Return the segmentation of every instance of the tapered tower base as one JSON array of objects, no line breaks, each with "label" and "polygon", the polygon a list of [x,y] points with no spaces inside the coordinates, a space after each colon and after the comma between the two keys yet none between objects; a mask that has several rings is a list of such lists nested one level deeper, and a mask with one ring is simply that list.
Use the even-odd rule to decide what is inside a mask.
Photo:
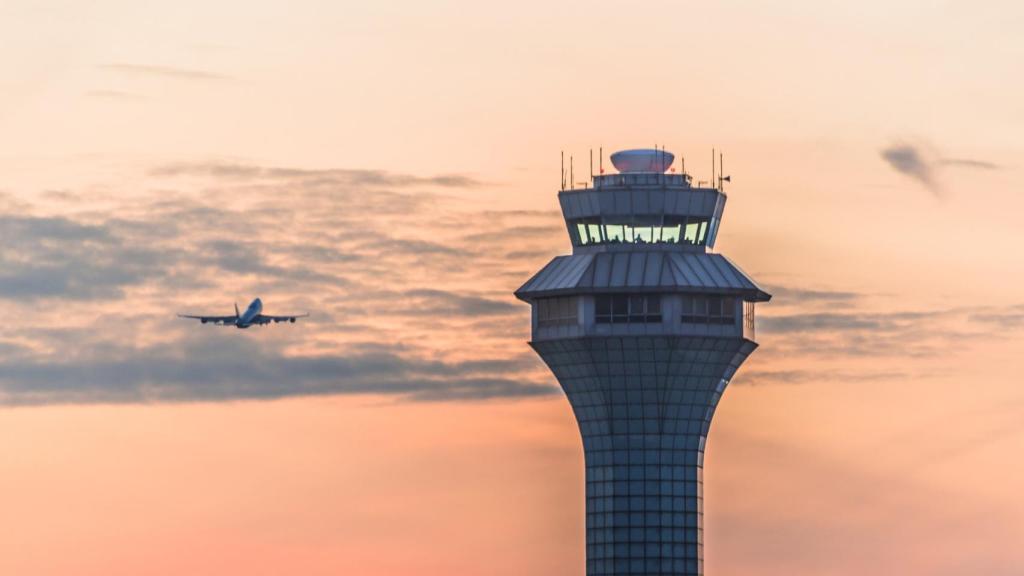
[{"label": "tapered tower base", "polygon": [[698,576],[703,573],[702,540],[702,458],[712,416],[728,380],[757,344],[745,339],[692,337],[605,337],[539,342],[531,344],[555,374],[570,400],[583,438],[586,466],[587,575],[592,576],[639,574],[650,575]]}]

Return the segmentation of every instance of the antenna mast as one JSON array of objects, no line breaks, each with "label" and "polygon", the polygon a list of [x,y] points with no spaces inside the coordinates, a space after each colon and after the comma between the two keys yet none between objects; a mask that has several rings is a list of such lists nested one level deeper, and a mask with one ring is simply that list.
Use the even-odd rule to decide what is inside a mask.
[{"label": "antenna mast", "polygon": [[713,187],[715,184],[715,150],[713,147],[712,152],[712,174],[709,182]]},{"label": "antenna mast", "polygon": [[564,151],[561,151],[561,189],[564,190],[565,188],[565,178],[564,155]]},{"label": "antenna mast", "polygon": [[718,182],[719,186],[719,191],[722,191],[724,186],[724,180],[723,155],[721,151],[719,153],[719,178]]}]

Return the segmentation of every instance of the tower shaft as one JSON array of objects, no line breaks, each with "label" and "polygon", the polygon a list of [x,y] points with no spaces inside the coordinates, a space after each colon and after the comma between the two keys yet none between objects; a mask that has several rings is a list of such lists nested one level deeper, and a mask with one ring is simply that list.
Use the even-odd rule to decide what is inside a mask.
[{"label": "tower shaft", "polygon": [[582,434],[586,466],[586,494],[587,576],[631,574],[702,574],[703,512],[702,470],[704,450],[711,418],[730,376],[756,345],[746,340],[693,337],[604,337],[562,341],[534,342],[533,346],[554,373],[570,401]]}]

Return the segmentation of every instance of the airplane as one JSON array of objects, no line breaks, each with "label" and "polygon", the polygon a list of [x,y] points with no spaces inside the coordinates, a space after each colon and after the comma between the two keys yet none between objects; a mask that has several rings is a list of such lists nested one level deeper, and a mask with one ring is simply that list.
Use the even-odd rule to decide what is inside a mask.
[{"label": "airplane", "polygon": [[263,325],[271,323],[287,322],[295,323],[298,318],[308,317],[309,314],[274,316],[262,314],[263,305],[260,298],[255,298],[244,313],[240,313],[236,302],[234,316],[204,316],[177,314],[181,318],[198,319],[202,324],[211,323],[227,326],[232,325],[240,329],[246,329],[253,325]]}]

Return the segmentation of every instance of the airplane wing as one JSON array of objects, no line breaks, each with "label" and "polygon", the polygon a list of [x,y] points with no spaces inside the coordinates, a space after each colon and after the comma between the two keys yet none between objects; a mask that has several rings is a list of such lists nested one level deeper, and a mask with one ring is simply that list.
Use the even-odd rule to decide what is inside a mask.
[{"label": "airplane wing", "polygon": [[230,324],[234,324],[237,319],[237,316],[209,316],[187,315],[180,314],[177,316],[181,318],[196,319],[200,320],[202,324],[210,323],[227,325]]},{"label": "airplane wing", "polygon": [[305,314],[276,316],[272,315],[265,315],[261,314],[256,316],[253,320],[253,324],[264,324],[286,322],[294,323],[299,318],[309,317],[308,313]]}]

